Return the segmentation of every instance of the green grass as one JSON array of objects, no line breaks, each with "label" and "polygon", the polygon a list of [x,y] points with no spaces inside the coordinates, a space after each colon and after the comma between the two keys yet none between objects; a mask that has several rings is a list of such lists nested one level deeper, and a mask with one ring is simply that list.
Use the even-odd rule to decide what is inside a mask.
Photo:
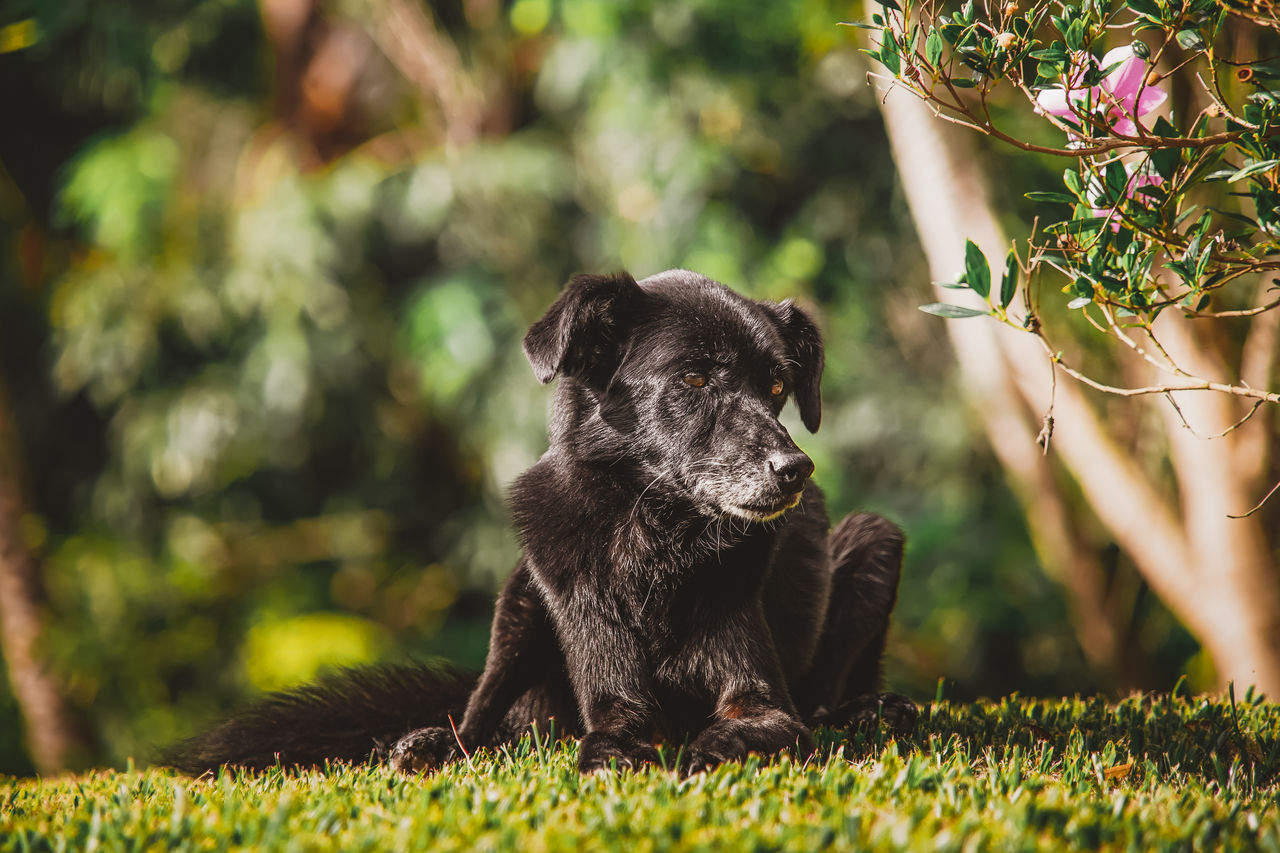
[{"label": "green grass", "polygon": [[825,848],[863,850],[1187,850],[1254,849],[1279,851],[1280,704],[1188,699],[1138,696],[1110,706],[1102,700],[1011,700],[971,705],[933,704],[910,738],[819,731],[819,754],[806,763],[750,761],[684,780],[660,769],[582,778],[574,771],[575,743],[526,739],[514,748],[478,754],[431,777],[402,777],[379,767],[336,767],[326,772],[272,772],[256,777],[230,773],[194,781],[165,771],[101,772],[61,779],[0,781],[0,850],[248,849],[331,850],[577,850],[805,850]]}]

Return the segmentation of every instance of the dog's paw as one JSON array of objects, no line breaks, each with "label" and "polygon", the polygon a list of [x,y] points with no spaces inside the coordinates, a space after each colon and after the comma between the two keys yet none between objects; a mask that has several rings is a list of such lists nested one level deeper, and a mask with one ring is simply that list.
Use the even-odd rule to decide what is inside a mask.
[{"label": "dog's paw", "polygon": [[390,749],[387,762],[391,768],[402,772],[411,773],[438,768],[444,764],[458,757],[461,753],[455,734],[451,730],[441,727],[429,727],[416,730],[405,735],[395,742]]},{"label": "dog's paw", "polygon": [[578,761],[579,772],[584,774],[609,770],[616,766],[617,769],[637,769],[646,764],[658,763],[659,759],[656,749],[650,744],[638,739],[599,731],[587,733],[580,742]]},{"label": "dog's paw", "polygon": [[814,747],[810,730],[799,721],[790,718],[757,723],[741,720],[721,721],[704,730],[690,745],[681,760],[680,771],[685,775],[708,771],[723,763],[741,761],[753,753],[770,756],[785,752],[806,756],[813,752]]},{"label": "dog's paw", "polygon": [[701,733],[690,745],[681,758],[679,770],[682,775],[691,775],[712,770],[720,764],[744,760],[749,753],[749,749],[738,727],[713,725]]},{"label": "dog's paw", "polygon": [[903,696],[891,692],[858,696],[842,704],[824,721],[825,725],[850,728],[865,731],[874,730],[877,725],[883,725],[895,735],[907,735],[913,731],[920,711],[915,703]]}]

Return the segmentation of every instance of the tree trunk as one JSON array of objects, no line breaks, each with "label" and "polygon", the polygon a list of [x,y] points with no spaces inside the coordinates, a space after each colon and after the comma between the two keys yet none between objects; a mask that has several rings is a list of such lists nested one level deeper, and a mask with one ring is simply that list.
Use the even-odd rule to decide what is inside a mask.
[{"label": "tree trunk", "polygon": [[66,768],[76,748],[82,744],[69,720],[58,685],[41,660],[39,647],[42,630],[40,563],[28,545],[22,529],[23,506],[17,432],[11,416],[4,388],[0,384],[0,642],[13,692],[24,720],[27,748],[39,773],[50,774]]},{"label": "tree trunk", "polygon": [[[1161,599],[1209,651],[1221,683],[1254,684],[1272,697],[1280,696],[1280,582],[1261,521],[1226,519],[1252,505],[1245,497],[1257,490],[1256,468],[1245,465],[1243,447],[1256,447],[1266,420],[1211,442],[1195,438],[1180,425],[1168,427],[1173,465],[1183,499],[1164,494],[1131,455],[1118,448],[1075,380],[1060,376],[1053,399],[1056,422],[1052,450],[1080,488],[1094,513]],[[956,351],[963,379],[996,453],[1024,507],[1041,561],[1070,591],[1074,619],[1084,651],[1093,665],[1136,676],[1117,616],[1108,605],[1096,556],[1078,537],[1070,509],[1033,440],[1028,414],[1046,412],[1050,402],[1052,366],[1033,337],[985,319],[943,321]],[[896,88],[878,98],[901,179],[935,281],[949,281],[963,270],[964,239],[971,238],[997,266],[1010,245],[1001,233],[966,133],[938,119],[911,93]],[[1204,393],[1178,401],[1204,434],[1220,431],[1226,402]],[[1186,347],[1187,368],[1195,371],[1194,348]],[[953,302],[957,291],[944,291]]]}]

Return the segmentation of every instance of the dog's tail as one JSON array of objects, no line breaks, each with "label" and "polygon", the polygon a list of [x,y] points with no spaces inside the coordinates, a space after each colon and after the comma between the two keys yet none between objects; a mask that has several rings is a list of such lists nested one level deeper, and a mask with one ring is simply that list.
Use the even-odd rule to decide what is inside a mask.
[{"label": "dog's tail", "polygon": [[326,761],[363,762],[384,753],[399,737],[415,729],[430,726],[448,726],[450,717],[459,721],[476,677],[450,668],[419,665],[338,670],[321,678],[318,682],[292,690],[271,694],[209,731],[169,748],[159,763],[195,776],[225,766],[261,770],[277,765],[307,767],[322,766]]}]

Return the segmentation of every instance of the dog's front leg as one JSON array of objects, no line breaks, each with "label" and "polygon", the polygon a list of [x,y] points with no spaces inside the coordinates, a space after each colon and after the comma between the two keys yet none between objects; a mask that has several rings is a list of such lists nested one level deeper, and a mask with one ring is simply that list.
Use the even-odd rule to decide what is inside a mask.
[{"label": "dog's front leg", "polygon": [[560,665],[557,646],[544,606],[532,583],[526,562],[522,559],[511,576],[497,602],[485,667],[469,697],[465,713],[456,728],[436,726],[414,730],[401,737],[391,748],[389,762],[393,768],[409,772],[436,768],[459,757],[463,752],[490,744],[503,717],[522,693],[544,682]]},{"label": "dog's front leg", "polygon": [[566,590],[562,595],[548,594],[548,600],[586,732],[580,743],[578,765],[583,773],[616,767],[634,768],[659,760],[651,743],[656,707],[647,658],[637,636],[625,620],[617,603],[608,592],[583,583]]},{"label": "dog's front leg", "polygon": [[708,770],[727,761],[741,761],[752,753],[771,755],[790,750],[801,756],[808,756],[814,749],[810,731],[799,718],[784,685],[777,658],[761,615],[727,627],[708,638],[705,659],[720,662],[720,670],[709,674],[711,683],[718,686],[718,700],[714,713],[715,721],[694,739],[681,762],[681,771],[688,774]]}]

